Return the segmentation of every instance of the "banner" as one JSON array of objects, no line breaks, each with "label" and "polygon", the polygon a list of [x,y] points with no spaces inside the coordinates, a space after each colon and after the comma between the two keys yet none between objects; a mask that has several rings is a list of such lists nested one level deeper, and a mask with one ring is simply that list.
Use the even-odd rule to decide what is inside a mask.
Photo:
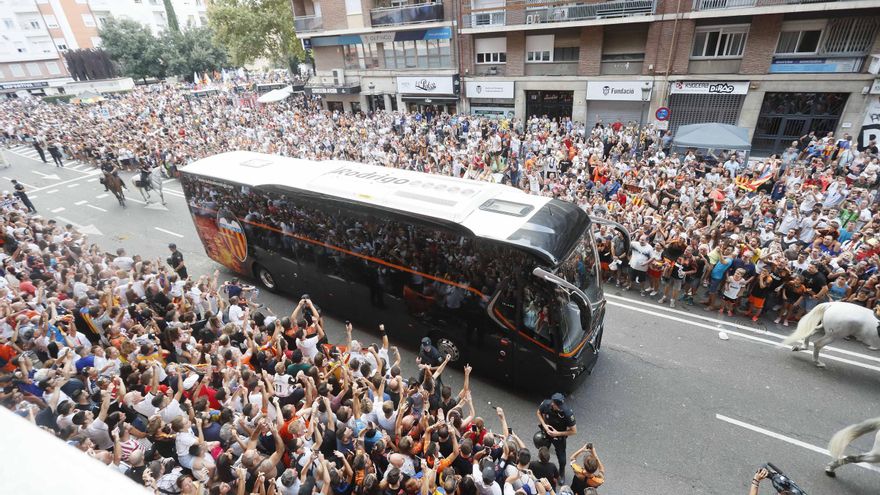
[{"label": "banner", "polygon": [[863,150],[868,145],[870,141],[880,142],[880,96],[869,96],[862,125],[856,144],[859,150]]},{"label": "banner", "polygon": [[[653,82],[649,81],[589,81],[587,84],[587,100],[605,100],[628,101],[643,101],[642,96],[642,87],[653,89]],[[650,100],[650,91],[647,99]]]},{"label": "banner", "polygon": [[670,93],[675,94],[717,94],[722,95],[726,94],[745,95],[748,91],[749,81],[676,81],[672,83]]},{"label": "banner", "polygon": [[449,39],[452,37],[452,31],[450,27],[438,27],[440,28],[406,30],[408,31],[385,32],[374,33],[358,35],[348,35],[316,37],[310,39],[310,47],[331,46],[354,44],[359,44],[383,42],[402,41],[430,40]]},{"label": "banner", "polygon": [[398,93],[402,94],[421,95],[450,95],[455,94],[453,80],[452,76],[401,76],[396,78]]},{"label": "banner", "polygon": [[510,99],[514,98],[514,81],[465,81],[467,98],[487,98]]}]

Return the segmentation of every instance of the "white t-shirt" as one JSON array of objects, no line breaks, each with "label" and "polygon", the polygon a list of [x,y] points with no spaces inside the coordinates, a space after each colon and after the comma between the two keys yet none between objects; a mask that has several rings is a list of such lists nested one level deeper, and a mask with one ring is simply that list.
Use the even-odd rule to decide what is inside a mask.
[{"label": "white t-shirt", "polygon": [[229,308],[229,321],[239,326],[243,325],[243,318],[244,310],[238,305],[231,305]]},{"label": "white t-shirt", "polygon": [[291,375],[283,374],[275,374],[273,378],[274,387],[275,395],[279,397],[287,397],[291,394],[294,387],[289,383],[292,379]]},{"label": "white t-shirt", "polygon": [[298,349],[302,352],[303,356],[313,359],[318,353],[318,345],[319,339],[316,333],[316,335],[302,339],[296,339],[296,344]]},{"label": "white t-shirt", "polygon": [[737,298],[743,286],[745,285],[746,279],[737,280],[731,276],[728,280],[727,286],[724,291],[724,296],[728,298],[733,299]]},{"label": "white t-shirt", "polygon": [[95,418],[88,426],[85,431],[86,436],[92,440],[99,449],[103,450],[107,450],[113,447],[114,443],[109,434],[109,430],[107,424],[103,421],[97,418]]},{"label": "white t-shirt", "polygon": [[180,406],[178,401],[172,399],[168,405],[160,411],[160,415],[165,423],[169,423],[179,416],[187,415]]}]

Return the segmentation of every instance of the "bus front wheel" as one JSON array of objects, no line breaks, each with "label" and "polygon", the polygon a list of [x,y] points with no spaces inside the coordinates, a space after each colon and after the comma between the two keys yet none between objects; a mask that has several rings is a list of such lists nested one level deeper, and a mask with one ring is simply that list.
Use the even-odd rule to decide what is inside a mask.
[{"label": "bus front wheel", "polygon": [[448,337],[441,337],[437,339],[436,338],[437,348],[442,356],[450,356],[450,363],[457,363],[461,358],[461,350],[457,343]]},{"label": "bus front wheel", "polygon": [[274,293],[278,291],[278,288],[275,276],[264,267],[260,265],[256,265],[254,271],[259,282],[269,291]]}]

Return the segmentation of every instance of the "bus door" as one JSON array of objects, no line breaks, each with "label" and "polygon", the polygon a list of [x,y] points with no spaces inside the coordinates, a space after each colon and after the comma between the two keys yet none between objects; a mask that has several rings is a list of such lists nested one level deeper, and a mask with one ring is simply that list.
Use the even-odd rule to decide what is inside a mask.
[{"label": "bus door", "polygon": [[489,332],[485,344],[487,359],[495,368],[492,372],[497,376],[528,382],[555,372],[554,354],[555,342],[558,338],[550,320],[540,316],[541,310],[537,292],[547,293],[547,288],[540,288],[538,284],[529,283],[519,274],[504,280],[487,306],[488,315],[495,324],[495,331]]}]

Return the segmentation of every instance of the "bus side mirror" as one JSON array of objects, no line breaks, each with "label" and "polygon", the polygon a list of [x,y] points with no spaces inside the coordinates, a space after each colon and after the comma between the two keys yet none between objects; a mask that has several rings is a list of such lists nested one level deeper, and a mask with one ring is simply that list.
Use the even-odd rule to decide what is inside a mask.
[{"label": "bus side mirror", "polygon": [[620,232],[623,238],[624,244],[624,253],[629,253],[631,245],[631,238],[629,233],[624,226],[617,222],[604,218],[590,216],[591,222],[598,225],[606,225]]}]

